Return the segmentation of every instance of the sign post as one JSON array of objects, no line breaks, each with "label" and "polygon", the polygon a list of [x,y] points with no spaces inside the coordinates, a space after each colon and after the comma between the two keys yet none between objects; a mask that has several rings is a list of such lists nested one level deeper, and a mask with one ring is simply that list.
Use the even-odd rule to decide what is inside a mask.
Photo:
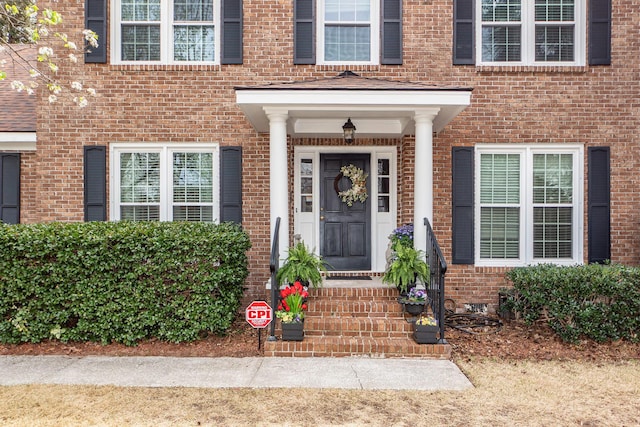
[{"label": "sign post", "polygon": [[268,303],[264,301],[254,301],[246,308],[245,312],[246,320],[253,328],[258,330],[258,351],[261,346],[261,331],[271,323],[272,319],[272,309]]}]

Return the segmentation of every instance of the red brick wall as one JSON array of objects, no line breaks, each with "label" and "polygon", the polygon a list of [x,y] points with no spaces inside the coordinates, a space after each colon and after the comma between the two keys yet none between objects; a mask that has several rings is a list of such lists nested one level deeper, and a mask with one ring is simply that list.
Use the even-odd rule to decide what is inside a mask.
[{"label": "red brick wall", "polygon": [[[78,70],[100,93],[87,109],[79,110],[65,102],[55,106],[40,103],[38,134],[38,184],[23,189],[23,221],[82,221],[82,146],[89,144],[107,145],[112,142],[217,142],[223,145],[242,145],[245,172],[243,178],[244,226],[251,236],[249,295],[261,295],[268,276],[269,228],[268,183],[268,134],[257,134],[236,105],[234,87],[336,76],[345,66],[293,65],[292,17],[294,4],[289,0],[244,0],[244,64],[215,66],[118,66],[94,63]],[[400,66],[369,66],[347,67],[364,76],[473,87],[471,106],[434,138],[434,228],[449,261],[451,253],[451,146],[485,143],[575,143],[610,146],[612,170],[612,257],[615,262],[637,264],[640,260],[640,207],[639,182],[640,159],[638,138],[640,86],[640,27],[637,18],[640,7],[634,0],[614,0],[612,66],[584,67],[494,67],[452,66],[452,0],[404,0],[404,64]],[[496,303],[498,288],[504,285],[504,269],[451,265],[447,277],[448,295],[458,303],[473,302]],[[399,223],[412,220],[414,139],[410,136],[401,141],[382,141],[374,143],[399,145]],[[68,33],[83,26],[83,0],[48,1],[64,15]],[[294,141],[298,144],[320,144],[324,141]],[[585,216],[585,256],[587,249]],[[30,213],[34,204],[38,214]]]},{"label": "red brick wall", "polygon": [[20,161],[21,165],[20,172],[20,185],[21,189],[20,200],[20,221],[26,223],[37,222],[39,218],[37,213],[38,205],[35,191],[27,191],[27,189],[34,189],[38,182],[37,167],[37,156],[36,152],[29,151],[20,153]]}]

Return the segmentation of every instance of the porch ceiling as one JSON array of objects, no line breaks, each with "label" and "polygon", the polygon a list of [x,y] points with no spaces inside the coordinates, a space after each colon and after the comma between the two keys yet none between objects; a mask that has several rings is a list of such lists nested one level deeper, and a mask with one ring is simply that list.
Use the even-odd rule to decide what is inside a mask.
[{"label": "porch ceiling", "polygon": [[418,83],[366,78],[347,72],[333,78],[248,87],[236,87],[236,101],[258,133],[269,133],[269,114],[288,114],[287,133],[294,137],[342,137],[342,124],[350,117],[357,129],[357,136],[368,137],[393,138],[414,134],[414,115],[422,113],[435,115],[433,130],[439,132],[470,104],[472,88],[431,86]]}]

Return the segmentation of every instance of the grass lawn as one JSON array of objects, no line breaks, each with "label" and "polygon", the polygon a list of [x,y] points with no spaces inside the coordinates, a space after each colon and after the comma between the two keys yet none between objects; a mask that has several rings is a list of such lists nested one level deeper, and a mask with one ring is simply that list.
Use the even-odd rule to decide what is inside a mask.
[{"label": "grass lawn", "polygon": [[459,365],[475,385],[475,389],[462,392],[416,392],[286,389],[199,389],[177,388],[127,388],[96,386],[60,386],[36,385],[0,387],[0,426],[68,426],[97,425],[112,426],[135,425],[151,426],[172,425],[188,426],[211,425],[333,425],[413,426],[472,425],[509,426],[623,426],[640,425],[640,362],[528,361],[496,361],[485,358],[459,361]]}]

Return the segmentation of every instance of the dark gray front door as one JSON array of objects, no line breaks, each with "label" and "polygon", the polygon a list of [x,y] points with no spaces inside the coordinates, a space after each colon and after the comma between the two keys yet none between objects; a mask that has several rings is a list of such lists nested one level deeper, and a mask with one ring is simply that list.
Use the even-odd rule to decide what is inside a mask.
[{"label": "dark gray front door", "polygon": [[[338,196],[337,191],[344,191],[351,188],[351,180],[346,177],[340,178],[341,167],[352,164],[370,174],[370,154],[320,154],[320,253],[328,264],[328,269],[341,271],[356,270],[371,270],[370,197],[364,203],[357,201],[350,207]],[[370,176],[366,182],[367,193],[370,194]]]}]

